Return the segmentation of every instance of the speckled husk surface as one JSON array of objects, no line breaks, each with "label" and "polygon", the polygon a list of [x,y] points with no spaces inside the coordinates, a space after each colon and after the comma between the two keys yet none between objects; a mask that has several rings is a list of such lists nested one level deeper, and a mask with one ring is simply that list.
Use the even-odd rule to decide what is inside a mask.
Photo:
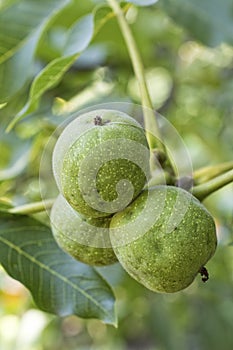
[{"label": "speckled husk surface", "polygon": [[[89,265],[100,266],[110,265],[117,262],[117,258],[111,246],[109,235],[109,230],[110,218],[105,218],[95,219],[83,217],[68,205],[64,198],[60,195],[55,202],[52,208],[50,216],[52,232],[55,239],[59,246],[67,253],[77,260]],[[102,231],[97,231],[99,227]]]},{"label": "speckled husk surface", "polygon": [[[149,289],[153,291],[171,293],[176,292],[185,288],[191,284],[199,271],[213,255],[216,249],[217,242],[215,224],[213,218],[203,205],[194,197],[189,193],[183,189],[171,186],[157,186],[144,192],[125,210],[114,215],[111,221],[110,227],[114,229],[110,235],[114,251],[119,261],[127,272],[135,279]],[[135,221],[149,200],[149,208],[147,220],[150,220],[154,210],[161,210],[161,214],[156,218],[148,230],[138,238],[124,245],[119,245],[121,232],[121,228],[130,221]],[[140,224],[137,225],[143,233],[146,218],[144,216]]]},{"label": "speckled husk surface", "polygon": [[[118,208],[122,209],[132,201],[142,190],[147,180],[147,173],[149,173],[149,150],[147,140],[143,128],[132,118],[124,116],[113,111],[102,111],[100,114],[93,112],[93,127],[82,134],[79,137],[67,151],[64,158],[61,176],[62,191],[64,196],[72,207],[87,217],[102,217],[109,216],[118,210],[114,206],[119,199]],[[122,192],[122,198],[118,197],[117,187],[119,181],[127,179],[132,185],[133,191],[131,198],[128,191],[129,187],[127,183],[123,184],[126,188]],[[94,119],[97,116],[101,118],[101,125],[94,125]],[[85,191],[81,190],[79,181],[80,177],[86,187]],[[139,145],[139,151],[129,143],[133,140],[133,145]],[[143,166],[136,164],[133,160],[136,158]],[[127,197],[132,199],[129,202],[125,201]],[[100,163],[105,159],[105,164]],[[95,188],[96,192],[92,190]]]},{"label": "speckled husk surface", "polygon": [[63,234],[62,231],[58,230],[54,228],[53,232],[55,240],[62,249],[67,253],[77,260],[86,264],[93,266],[103,266],[110,265],[117,262],[118,260],[112,248],[100,248],[83,245],[74,240],[68,236]]}]

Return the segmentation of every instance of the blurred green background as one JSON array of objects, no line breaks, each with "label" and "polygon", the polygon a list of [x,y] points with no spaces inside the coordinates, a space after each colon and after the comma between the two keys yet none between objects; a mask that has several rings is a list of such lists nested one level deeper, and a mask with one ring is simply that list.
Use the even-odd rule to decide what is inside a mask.
[{"label": "blurred green background", "polygon": [[[204,203],[216,219],[219,245],[215,257],[207,264],[211,279],[204,285],[199,276],[189,288],[173,295],[160,295],[149,291],[127,276],[118,264],[100,270],[112,282],[117,299],[116,307],[119,320],[118,329],[103,324],[97,320],[83,320],[73,316],[62,319],[39,311],[34,304],[28,291],[21,285],[7,276],[3,269],[0,270],[0,350],[127,350],[208,350],[233,350],[233,184],[207,198]],[[98,1],[74,1],[55,18],[38,43],[33,64],[30,68],[30,75],[22,88],[9,98],[7,106],[0,111],[0,198],[1,206],[11,202],[16,205],[40,200],[39,172],[40,160],[45,145],[53,131],[71,112],[96,104],[108,102],[129,102],[140,103],[140,97],[127,50],[115,19],[110,20],[103,26],[90,45],[64,76],[58,85],[44,95],[39,108],[15,127],[9,135],[4,133],[5,127],[26,101],[31,80],[48,62],[59,56],[67,28],[79,17],[92,11]],[[155,5],[151,7],[130,8],[127,15],[143,58],[152,99],[155,108],[173,124],[183,139],[190,153],[194,169],[231,160],[233,156],[233,100],[233,47],[223,43],[215,47],[205,46],[188,31],[177,25],[160,6]]]}]

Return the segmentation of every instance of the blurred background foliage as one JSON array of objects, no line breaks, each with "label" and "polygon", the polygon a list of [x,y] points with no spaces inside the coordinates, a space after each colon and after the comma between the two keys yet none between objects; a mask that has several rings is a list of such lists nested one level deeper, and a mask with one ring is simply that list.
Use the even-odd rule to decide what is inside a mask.
[{"label": "blurred background foliage", "polygon": [[[95,320],[82,320],[75,316],[60,319],[42,312],[36,308],[27,290],[0,270],[0,348],[4,350],[103,350],[107,349],[120,350],[128,349],[137,350],[201,350],[216,349],[231,350],[233,346],[233,202],[233,189],[232,184],[205,200],[205,204],[215,218],[217,224],[219,245],[216,256],[207,264],[211,277],[207,284],[203,285],[199,278],[187,289],[173,295],[162,295],[150,292],[128,277],[117,264],[100,270],[114,287],[117,299],[117,310],[120,326],[116,329]],[[96,5],[102,5],[103,1],[82,1],[74,0],[54,17],[37,42],[35,54],[28,67],[23,84],[11,94],[9,88],[4,85],[4,76],[0,74],[0,103],[8,102],[0,111],[0,206],[15,205],[40,200],[39,169],[42,152],[52,132],[71,112],[96,104],[108,102],[129,102],[140,103],[140,96],[124,41],[115,19],[108,20],[95,36],[91,43],[54,88],[44,94],[38,109],[29,115],[8,134],[4,132],[7,125],[26,103],[32,79],[52,60],[61,56],[68,29],[79,18],[91,12]],[[209,47],[205,31],[200,31],[198,19],[190,28],[180,14],[177,20],[174,11],[166,11],[166,6],[175,2],[162,0],[150,7],[131,7],[126,14],[143,57],[147,78],[154,107],[173,124],[185,142],[191,156],[194,169],[204,166],[232,160],[233,152],[232,132],[233,128],[233,47],[228,44],[211,41]],[[108,7],[100,7],[96,13],[96,21],[109,13]],[[20,78],[22,71],[16,67],[15,71],[11,71],[13,82]],[[18,1],[0,1],[0,9],[10,6]],[[220,25],[225,26],[223,14],[214,30],[219,31]],[[233,31],[233,22],[228,21],[227,26]],[[213,3],[207,0],[210,9]],[[204,14],[208,20],[208,10]]]}]

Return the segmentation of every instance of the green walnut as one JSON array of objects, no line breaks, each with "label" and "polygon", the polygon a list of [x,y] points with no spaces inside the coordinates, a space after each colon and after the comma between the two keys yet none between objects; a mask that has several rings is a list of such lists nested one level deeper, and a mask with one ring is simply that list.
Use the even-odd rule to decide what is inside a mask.
[{"label": "green walnut", "polygon": [[199,272],[204,276],[203,281],[207,280],[208,274],[204,266],[208,260],[212,257],[216,249],[217,242],[215,225],[212,217],[203,205],[193,196],[188,192],[180,188],[171,186],[158,186],[142,192],[138,197],[129,207],[113,216],[110,226],[110,236],[113,248],[119,261],[127,272],[135,279],[152,291],[171,293],[184,289],[192,283],[195,277]]},{"label": "green walnut", "polygon": [[111,110],[96,110],[88,114],[87,122],[90,126],[87,130],[80,134],[73,144],[69,147],[64,156],[61,171],[61,190],[64,196],[70,205],[81,214],[85,216],[94,218],[111,216],[114,213],[123,209],[135,198],[139,195],[148,179],[149,173],[149,150],[147,140],[143,128],[135,120],[124,113]]},{"label": "green walnut", "polygon": [[50,216],[51,226],[54,237],[59,246],[67,253],[77,260],[89,265],[100,266],[110,265],[116,262],[117,260],[116,256],[111,246],[109,235],[109,229],[110,219],[108,218],[92,219],[84,218],[71,207],[69,205],[62,195],[59,195],[56,200],[52,208]]}]

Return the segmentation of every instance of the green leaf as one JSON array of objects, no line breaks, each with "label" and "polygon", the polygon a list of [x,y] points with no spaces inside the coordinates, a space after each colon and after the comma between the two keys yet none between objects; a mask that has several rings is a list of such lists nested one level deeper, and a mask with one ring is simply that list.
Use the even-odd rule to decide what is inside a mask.
[{"label": "green leaf", "polygon": [[134,4],[140,6],[147,6],[155,4],[158,0],[126,0],[126,2]]},{"label": "green leaf", "polygon": [[41,33],[37,31],[26,43],[26,44],[19,49],[15,54],[15,55],[11,57],[2,64],[0,66],[0,102],[8,100],[9,98],[22,88],[32,73],[32,69],[33,63],[34,53],[38,40],[40,34]]},{"label": "green leaf", "polygon": [[54,15],[62,7],[69,3],[69,0],[42,0],[38,1],[32,0],[24,0],[14,3],[13,5],[0,11],[0,63],[1,63],[13,56],[25,43],[38,29],[43,27],[53,14]]},{"label": "green leaf", "polygon": [[7,131],[9,131],[13,128],[16,123],[29,113],[33,112],[37,107],[40,99],[43,94],[49,89],[55,86],[61,79],[65,73],[76,60],[80,55],[81,52],[87,47],[91,40],[93,35],[94,29],[94,24],[93,15],[87,15],[80,19],[74,24],[70,30],[65,47],[64,52],[64,57],[57,58],[49,63],[36,77],[33,82],[30,90],[29,99],[26,104],[23,108],[15,117],[8,126]]},{"label": "green leaf", "polygon": [[115,15],[110,7],[105,3],[104,4],[100,4],[95,7],[93,12],[94,12],[95,30],[94,36],[96,36],[101,29],[107,22],[110,19],[115,17]]},{"label": "green leaf", "polygon": [[19,114],[17,115],[20,119],[28,113],[36,109],[40,98],[44,92],[56,85],[60,80],[64,74],[77,58],[77,55],[73,55],[66,57],[58,58],[49,63],[37,76],[33,82],[30,91],[29,100]]},{"label": "green leaf", "polygon": [[50,228],[27,216],[13,215],[2,212],[0,212],[0,260],[2,265],[9,275],[23,283],[31,292],[36,303],[41,310],[61,316],[66,316],[71,314],[75,314],[83,318],[97,318],[106,323],[115,325],[116,321],[114,311],[114,296],[111,288],[103,278],[94,268],[78,262],[62,251],[54,241]]},{"label": "green leaf", "polygon": [[80,19],[76,22],[74,24],[71,28],[68,35],[66,45],[65,43],[64,55],[66,56],[76,54],[81,52],[86,49],[90,42],[92,38],[94,30],[94,19],[92,14],[88,14]]},{"label": "green leaf", "polygon": [[224,42],[231,44],[233,44],[233,13],[232,0],[190,0],[161,0],[158,4],[173,18],[175,22],[187,29],[194,38],[209,46],[216,46]]}]

